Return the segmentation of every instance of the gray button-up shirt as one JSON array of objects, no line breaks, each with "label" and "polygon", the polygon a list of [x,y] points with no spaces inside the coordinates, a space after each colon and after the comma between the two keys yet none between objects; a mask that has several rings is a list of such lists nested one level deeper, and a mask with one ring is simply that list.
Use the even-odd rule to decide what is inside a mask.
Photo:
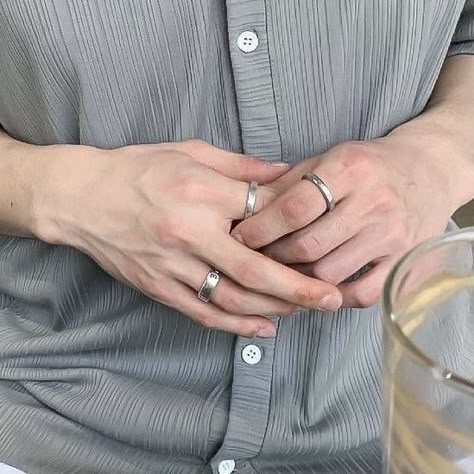
[{"label": "gray button-up shirt", "polygon": [[[251,340],[200,327],[170,307],[152,301],[108,276],[88,257],[74,249],[33,240],[0,236],[0,460],[32,474],[107,473],[239,473],[368,473],[380,471],[381,397],[381,342],[379,309],[340,309],[336,314],[309,311],[282,318],[274,315],[278,331],[276,338]],[[102,147],[201,138],[215,145],[272,160],[296,162],[346,140],[376,138],[423,111],[447,54],[474,53],[474,1],[456,0],[0,0],[0,125],[12,136],[32,144],[79,143]]]}]

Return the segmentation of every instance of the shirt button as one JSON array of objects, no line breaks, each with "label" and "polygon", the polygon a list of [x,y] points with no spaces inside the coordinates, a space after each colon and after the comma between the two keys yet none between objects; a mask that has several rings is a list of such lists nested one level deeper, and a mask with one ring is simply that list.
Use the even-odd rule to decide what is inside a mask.
[{"label": "shirt button", "polygon": [[262,353],[261,349],[257,346],[252,344],[249,344],[244,347],[242,351],[242,358],[244,362],[250,365],[253,365],[259,363],[262,357]]},{"label": "shirt button", "polygon": [[237,44],[240,50],[246,53],[252,52],[256,50],[259,42],[258,37],[253,31],[243,31],[239,36],[237,40]]},{"label": "shirt button", "polygon": [[235,469],[235,461],[231,459],[232,460],[224,460],[219,463],[218,468],[218,474],[231,474]]}]

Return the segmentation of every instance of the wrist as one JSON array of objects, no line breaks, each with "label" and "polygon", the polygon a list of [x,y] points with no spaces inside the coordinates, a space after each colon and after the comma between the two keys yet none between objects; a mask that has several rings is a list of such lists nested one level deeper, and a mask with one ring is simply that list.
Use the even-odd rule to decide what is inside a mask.
[{"label": "wrist", "polygon": [[44,192],[50,181],[49,167],[53,156],[49,151],[53,147],[33,145],[19,141],[0,131],[0,151],[1,155],[0,166],[0,232],[7,235],[23,237],[39,237],[43,228],[42,219],[45,202],[43,198]]},{"label": "wrist", "polygon": [[52,244],[75,245],[74,238],[76,232],[81,208],[85,206],[88,194],[92,189],[91,177],[96,176],[94,169],[100,161],[95,159],[96,155],[104,151],[92,147],[79,145],[52,145],[41,147],[39,160],[43,178],[40,185],[35,188],[36,193],[32,210],[32,232],[37,238]]},{"label": "wrist", "polygon": [[474,136],[471,125],[470,120],[462,120],[453,104],[439,104],[429,109],[414,119],[394,129],[386,138],[389,142],[395,140],[411,148],[410,156],[416,158],[412,165],[422,173],[431,175],[441,187],[440,191],[445,195],[451,214],[474,197]]}]

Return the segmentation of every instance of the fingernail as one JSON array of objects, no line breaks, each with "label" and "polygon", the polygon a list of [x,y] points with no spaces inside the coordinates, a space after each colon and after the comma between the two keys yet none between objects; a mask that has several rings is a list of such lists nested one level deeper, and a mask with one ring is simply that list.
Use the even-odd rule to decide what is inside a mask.
[{"label": "fingernail", "polygon": [[320,309],[323,310],[335,311],[341,307],[342,303],[342,299],[340,295],[336,293],[330,293],[322,298],[320,302]]},{"label": "fingernail", "polygon": [[273,166],[288,167],[291,165],[289,163],[282,161],[269,161],[267,162]]},{"label": "fingernail", "polygon": [[265,326],[261,328],[256,333],[258,337],[268,338],[271,337],[275,337],[276,333],[276,328],[273,326]]},{"label": "fingernail", "polygon": [[240,233],[236,232],[231,234],[235,239],[236,240],[242,244],[244,244],[244,241]]}]

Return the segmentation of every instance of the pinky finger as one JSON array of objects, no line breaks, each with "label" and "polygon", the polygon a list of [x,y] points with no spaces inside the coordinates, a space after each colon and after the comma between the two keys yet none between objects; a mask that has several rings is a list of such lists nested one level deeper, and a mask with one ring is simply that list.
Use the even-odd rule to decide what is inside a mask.
[{"label": "pinky finger", "polygon": [[173,295],[173,301],[168,301],[164,303],[180,311],[202,326],[208,328],[216,329],[247,337],[271,337],[275,335],[275,328],[272,321],[262,316],[252,315],[241,315],[228,313],[220,309],[211,302],[205,303],[198,299],[195,291],[183,284],[175,280],[167,283],[166,288],[167,294]]},{"label": "pinky finger", "polygon": [[341,283],[338,288],[343,295],[343,307],[364,308],[369,307],[377,303],[380,298],[385,280],[392,267],[398,259],[392,258],[384,260],[381,260],[368,271],[364,273],[355,281]]}]

